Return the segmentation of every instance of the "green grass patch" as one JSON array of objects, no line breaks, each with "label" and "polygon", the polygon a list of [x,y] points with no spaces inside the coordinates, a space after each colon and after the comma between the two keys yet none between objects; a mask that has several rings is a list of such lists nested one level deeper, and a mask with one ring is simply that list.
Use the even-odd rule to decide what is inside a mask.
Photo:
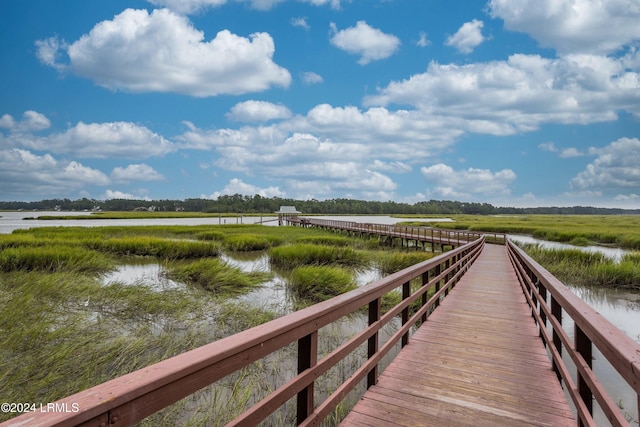
[{"label": "green grass patch", "polygon": [[[94,279],[78,273],[63,273],[18,272],[3,273],[0,279],[0,358],[0,395],[11,401],[53,401],[186,350],[185,343],[201,345],[209,340],[192,329],[184,329],[185,340],[174,340],[172,334],[155,327],[160,320],[172,328],[183,328],[183,321],[202,311],[203,305],[198,298],[194,298],[182,292],[157,293],[143,286],[135,287],[120,285],[102,286]],[[13,414],[0,414],[0,419],[6,419]]]},{"label": "green grass patch", "polygon": [[348,246],[352,246],[354,243],[354,239],[342,236],[332,235],[334,236],[312,236],[304,237],[297,239],[297,243],[313,244],[317,245],[336,246],[341,247]]},{"label": "green grass patch", "polygon": [[343,268],[331,266],[304,266],[293,269],[289,278],[289,284],[297,296],[302,299],[313,303],[322,301],[357,288],[351,272]]},{"label": "green grass patch", "polygon": [[576,246],[588,246],[593,244],[594,243],[584,237],[573,237],[569,242],[569,244]]},{"label": "green grass patch", "polygon": [[225,233],[218,231],[205,231],[197,233],[196,238],[200,240],[211,241],[223,241],[225,237]]},{"label": "green grass patch", "polygon": [[246,273],[216,258],[209,258],[200,260],[183,265],[170,266],[167,275],[170,279],[193,285],[197,285],[213,293],[217,296],[227,297],[240,295],[248,292],[271,277],[270,273],[260,272],[256,272]]},{"label": "green grass patch", "polygon": [[83,242],[87,247],[119,256],[149,256],[169,260],[218,256],[220,252],[220,246],[212,242],[204,241],[173,240],[144,236],[137,236],[133,237],[127,237],[111,238],[103,240],[99,239],[90,240]]},{"label": "green grass patch", "polygon": [[432,223],[433,227],[466,230],[531,235],[539,239],[562,242],[571,242],[578,245],[592,244],[594,243],[612,245],[630,249],[640,249],[640,216],[636,215],[497,215],[493,216],[479,215],[452,215],[453,222],[446,222]]},{"label": "green grass patch", "polygon": [[[158,291],[143,285],[130,286],[116,283],[105,287],[96,279],[83,274],[71,273],[12,272],[0,274],[0,396],[11,402],[52,402],[82,390],[272,319],[274,314],[246,303],[225,300],[214,304],[210,294],[198,288]],[[151,418],[156,421],[144,422],[150,425],[175,410],[165,425],[183,423],[187,414],[194,411],[192,405],[162,411]],[[225,403],[215,407],[216,416],[227,419],[229,415]],[[18,414],[0,413],[0,422]],[[209,407],[196,406],[195,411],[208,411]],[[252,383],[247,392],[251,394],[257,385]],[[227,384],[223,381],[218,387],[223,392]]]},{"label": "green grass patch", "polygon": [[256,234],[235,234],[224,238],[223,243],[224,248],[232,251],[243,252],[263,250],[282,244],[283,240],[275,236],[264,236]]},{"label": "green grass patch", "polygon": [[368,258],[362,253],[350,247],[340,247],[323,245],[305,244],[294,244],[284,246],[276,247],[269,250],[270,262],[278,267],[291,269],[296,267],[308,265],[333,265],[350,266],[354,267],[364,265]]},{"label": "green grass patch", "polygon": [[377,263],[383,275],[387,275],[391,274],[432,258],[436,254],[422,251],[403,252],[395,251],[387,251],[382,253],[378,256]]},{"label": "green grass patch", "polygon": [[640,252],[636,251],[623,255],[622,260],[624,262],[630,262],[634,264],[640,264]]},{"label": "green grass patch", "polygon": [[587,252],[576,249],[549,249],[536,245],[522,245],[523,249],[533,258],[542,265],[557,278],[564,283],[579,286],[593,286],[619,288],[640,290],[640,265],[638,261],[640,257],[634,253],[626,256],[618,263],[602,254]]},{"label": "green grass patch", "polygon": [[72,272],[97,273],[114,269],[114,263],[106,256],[98,252],[84,249],[80,247],[57,244],[49,246],[36,246],[10,247],[0,251],[0,271],[7,272],[15,271]]}]

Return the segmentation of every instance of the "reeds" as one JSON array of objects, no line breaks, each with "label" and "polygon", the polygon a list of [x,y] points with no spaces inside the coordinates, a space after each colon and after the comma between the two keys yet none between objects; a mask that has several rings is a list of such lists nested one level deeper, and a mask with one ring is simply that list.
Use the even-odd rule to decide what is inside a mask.
[{"label": "reeds", "polygon": [[467,230],[531,235],[539,239],[570,243],[582,246],[592,244],[609,244],[631,249],[640,249],[640,216],[634,215],[519,215],[497,216],[475,215],[452,215],[454,222],[446,222],[434,223],[433,227],[461,229]]},{"label": "reeds", "polygon": [[304,237],[297,239],[297,243],[302,243],[319,245],[334,246],[344,247],[345,246],[351,246],[354,244],[354,240],[344,236],[338,236],[334,235],[332,236],[312,236]]},{"label": "reeds", "polygon": [[37,247],[28,246],[7,248],[0,251],[0,271],[7,272],[16,271],[73,272],[98,273],[108,271],[114,267],[113,262],[102,254],[95,251],[84,249],[80,247],[56,244],[48,246]]},{"label": "reeds", "polygon": [[167,275],[170,279],[193,285],[197,285],[219,296],[236,296],[247,292],[251,290],[260,283],[265,281],[271,276],[269,273],[261,272],[244,273],[239,268],[231,266],[216,258],[209,258],[200,260],[183,265],[176,265],[169,268]]},{"label": "reeds", "polygon": [[352,273],[344,268],[329,266],[324,266],[304,266],[295,268],[291,273],[289,280],[291,287],[299,298],[315,303],[322,301],[357,288]]},{"label": "reeds", "polygon": [[364,265],[368,258],[362,253],[350,247],[339,247],[322,245],[304,244],[294,244],[290,245],[276,247],[269,250],[270,262],[279,267],[292,269],[299,266],[312,265],[333,265],[350,266],[354,267]]},{"label": "reeds", "polygon": [[542,265],[561,281],[568,284],[580,286],[593,286],[632,289],[640,290],[640,255],[636,252],[624,256],[619,263],[600,253],[583,251],[576,249],[549,249],[543,248],[539,245],[522,245],[523,249],[533,258]]},{"label": "reeds", "polygon": [[136,236],[132,237],[124,237],[116,238],[84,240],[83,244],[90,248],[116,255],[123,256],[149,256],[169,260],[208,257],[218,256],[220,252],[220,247],[216,243],[205,241],[173,240],[144,236]]},{"label": "reeds", "polygon": [[387,251],[389,252],[384,252],[379,256],[377,261],[378,267],[383,275],[391,274],[431,258],[435,255],[432,253],[421,251],[402,252],[394,251]]},{"label": "reeds", "polygon": [[237,252],[243,252],[263,250],[279,245],[283,243],[283,239],[276,236],[264,236],[256,234],[238,234],[234,235],[228,236],[223,239],[223,244],[226,249]]}]

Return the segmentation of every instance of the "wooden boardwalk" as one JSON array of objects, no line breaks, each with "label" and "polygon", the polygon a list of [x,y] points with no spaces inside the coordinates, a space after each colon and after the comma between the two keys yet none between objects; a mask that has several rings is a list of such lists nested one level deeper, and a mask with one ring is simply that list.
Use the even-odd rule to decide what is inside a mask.
[{"label": "wooden boardwalk", "polygon": [[404,348],[379,377],[378,383],[370,388],[340,425],[349,426],[576,426],[576,421],[554,372],[509,259],[505,246],[486,245],[477,261],[424,324],[418,329]]}]

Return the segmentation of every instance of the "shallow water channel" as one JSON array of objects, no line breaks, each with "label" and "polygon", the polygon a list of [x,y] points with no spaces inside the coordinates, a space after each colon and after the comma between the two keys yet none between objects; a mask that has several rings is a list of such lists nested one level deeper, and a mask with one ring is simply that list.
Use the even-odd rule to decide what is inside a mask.
[{"label": "shallow water channel", "polygon": [[539,245],[544,248],[555,249],[577,249],[585,252],[600,253],[607,257],[619,262],[624,255],[631,252],[630,250],[619,248],[593,245],[583,246],[578,246],[557,242],[542,240],[526,235],[521,235],[509,234],[509,239],[516,243],[531,244]]}]

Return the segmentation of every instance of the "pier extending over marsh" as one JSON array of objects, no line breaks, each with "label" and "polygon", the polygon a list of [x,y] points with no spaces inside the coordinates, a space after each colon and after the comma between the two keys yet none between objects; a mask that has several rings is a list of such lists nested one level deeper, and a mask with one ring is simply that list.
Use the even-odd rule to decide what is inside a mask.
[{"label": "pier extending over marsh", "polygon": [[[297,374],[229,424],[255,426],[291,399],[296,401],[298,425],[319,425],[360,382],[366,382],[367,391],[343,421],[343,425],[597,425],[592,416],[596,405],[612,426],[629,425],[624,413],[592,368],[595,349],[635,394],[640,408],[640,346],[583,302],[554,277],[508,240],[504,246],[486,244],[487,236],[468,234],[467,240],[451,235],[441,242],[454,248],[433,258],[336,297],[88,389],[56,402],[61,407],[75,407],[77,411],[50,413],[35,412],[24,414],[2,424],[40,426],[130,425],[290,344],[297,345]],[[368,319],[367,326],[327,354],[318,353],[318,339],[323,327],[351,314],[365,312]],[[366,357],[345,382],[321,402],[315,402],[314,386],[317,379],[362,346],[366,346]],[[426,238],[427,234],[390,235],[398,230],[372,224],[365,231],[349,230],[412,240]],[[400,292],[403,300],[383,313],[382,300],[386,294]],[[382,343],[380,329],[400,318],[398,329]],[[390,365],[383,369],[381,362],[398,344],[401,349]],[[575,327],[572,339],[561,323],[570,318]]]}]

